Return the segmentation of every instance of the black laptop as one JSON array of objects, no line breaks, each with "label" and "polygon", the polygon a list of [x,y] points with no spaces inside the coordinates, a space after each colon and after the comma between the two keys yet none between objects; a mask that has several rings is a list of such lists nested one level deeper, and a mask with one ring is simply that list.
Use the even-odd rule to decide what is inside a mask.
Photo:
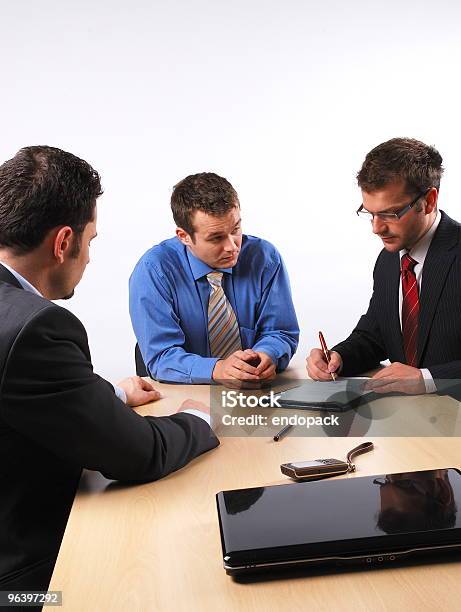
[{"label": "black laptop", "polygon": [[217,500],[224,564],[227,574],[236,575],[293,567],[356,564],[368,567],[375,565],[390,565],[399,559],[451,552],[461,552],[461,518],[458,510],[461,506],[461,472],[454,467],[435,470],[311,482],[226,491],[217,494]]}]

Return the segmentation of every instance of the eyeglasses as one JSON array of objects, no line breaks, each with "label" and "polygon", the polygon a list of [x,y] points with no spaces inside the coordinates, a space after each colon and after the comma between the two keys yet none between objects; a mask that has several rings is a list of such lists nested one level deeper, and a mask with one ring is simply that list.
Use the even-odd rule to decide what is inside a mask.
[{"label": "eyeglasses", "polygon": [[386,221],[398,221],[412,208],[413,208],[420,198],[424,196],[429,192],[431,188],[430,188],[425,191],[418,194],[415,199],[396,213],[389,213],[383,212],[373,213],[363,208],[363,203],[356,211],[356,213],[359,218],[366,219],[372,222],[375,217],[381,220]]}]

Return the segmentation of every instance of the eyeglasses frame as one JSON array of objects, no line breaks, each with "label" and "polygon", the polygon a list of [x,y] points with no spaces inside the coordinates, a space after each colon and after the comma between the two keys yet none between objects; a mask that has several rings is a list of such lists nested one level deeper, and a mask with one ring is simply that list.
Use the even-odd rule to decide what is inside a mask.
[{"label": "eyeglasses frame", "polygon": [[[375,216],[384,221],[398,221],[410,210],[416,205],[419,199],[426,195],[433,188],[431,187],[424,191],[425,192],[420,192],[414,200],[395,213],[372,213],[364,209],[363,202],[360,206],[356,211],[357,217],[367,218],[367,216],[372,223],[375,217]],[[359,214],[364,213],[366,214]]]}]

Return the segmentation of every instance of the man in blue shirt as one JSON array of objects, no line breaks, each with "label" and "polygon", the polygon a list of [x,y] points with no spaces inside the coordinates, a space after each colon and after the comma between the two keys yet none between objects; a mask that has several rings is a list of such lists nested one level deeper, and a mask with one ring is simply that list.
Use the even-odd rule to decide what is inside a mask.
[{"label": "man in blue shirt", "polygon": [[209,383],[213,381],[259,381],[273,378],[276,371],[285,370],[297,347],[299,330],[291,295],[288,276],[280,256],[274,246],[262,239],[242,234],[239,201],[236,191],[227,180],[213,173],[201,173],[187,177],[175,186],[171,200],[173,216],[177,226],[176,237],[166,240],[147,251],[138,262],[130,278],[130,315],[143,359],[150,376],[158,380],[185,383]]}]

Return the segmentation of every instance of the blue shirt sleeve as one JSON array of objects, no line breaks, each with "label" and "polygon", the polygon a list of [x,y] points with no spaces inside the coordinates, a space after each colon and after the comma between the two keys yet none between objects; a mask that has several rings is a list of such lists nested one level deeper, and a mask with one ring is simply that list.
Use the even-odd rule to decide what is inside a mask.
[{"label": "blue shirt sleeve", "polygon": [[184,349],[185,337],[180,325],[179,319],[174,310],[174,304],[172,290],[166,278],[156,266],[149,262],[140,260],[131,275],[129,285],[129,308],[133,327],[145,365],[152,377],[158,380],[191,384],[198,383],[210,383],[212,379],[212,373],[217,359],[190,353]]},{"label": "blue shirt sleeve", "polygon": [[263,291],[262,297],[257,310],[256,328],[257,332],[256,339],[253,350],[263,352],[270,356],[279,371],[285,370],[297,349],[299,338],[299,327],[292,299],[288,275],[282,260],[279,255],[275,266],[268,266],[264,276],[267,283]]}]

